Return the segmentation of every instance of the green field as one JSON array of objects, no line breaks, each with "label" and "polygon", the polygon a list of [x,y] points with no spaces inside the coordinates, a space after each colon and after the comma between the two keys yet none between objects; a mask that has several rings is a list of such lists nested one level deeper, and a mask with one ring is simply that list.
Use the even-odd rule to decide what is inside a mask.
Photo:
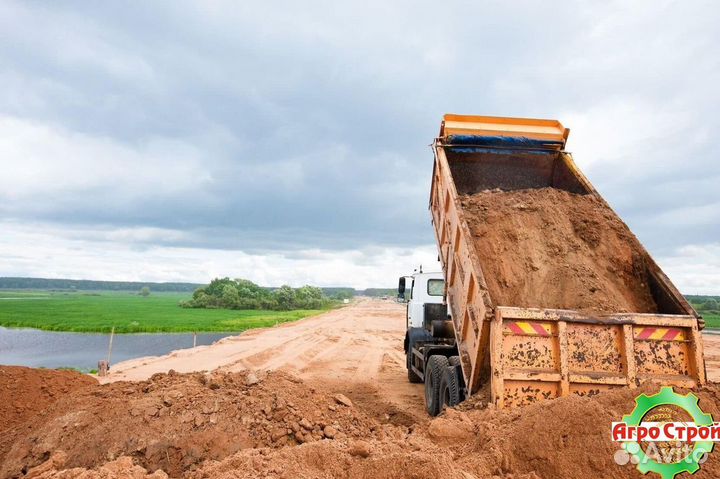
[{"label": "green field", "polygon": [[276,324],[295,320],[322,312],[322,310],[270,311],[258,310],[190,309],[178,307],[178,302],[192,297],[187,293],[153,293],[147,297],[128,292],[100,292],[0,291],[0,326],[11,327],[26,327],[57,331],[88,332],[110,332],[113,326],[118,333],[158,332],[235,332],[253,328],[272,326]]},{"label": "green field", "polygon": [[720,329],[720,314],[713,314],[701,312],[701,316],[702,316],[706,323],[706,327],[709,328]]},{"label": "green field", "polygon": [[686,298],[700,315],[702,316],[706,323],[706,327],[709,328],[720,329],[720,312],[716,309],[708,310],[704,303],[709,299],[713,298],[716,300],[720,299],[720,298],[711,296],[699,296],[687,295]]}]

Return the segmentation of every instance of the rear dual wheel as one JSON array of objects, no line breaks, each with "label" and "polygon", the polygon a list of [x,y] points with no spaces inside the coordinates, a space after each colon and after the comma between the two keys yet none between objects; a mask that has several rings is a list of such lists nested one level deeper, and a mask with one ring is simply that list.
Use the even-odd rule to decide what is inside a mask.
[{"label": "rear dual wheel", "polygon": [[428,360],[425,372],[425,401],[427,412],[432,416],[436,416],[441,412],[442,408],[441,382],[449,366],[447,357],[439,355],[432,355]]},{"label": "rear dual wheel", "polygon": [[460,403],[460,386],[457,372],[454,357],[449,361],[447,357],[439,355],[432,355],[428,361],[425,376],[425,395],[426,409],[431,416],[436,416],[446,407],[453,407]]},{"label": "rear dual wheel", "polygon": [[440,388],[443,402],[443,407],[456,407],[460,402],[460,389],[457,371],[457,366],[450,365],[445,371],[442,377]]}]

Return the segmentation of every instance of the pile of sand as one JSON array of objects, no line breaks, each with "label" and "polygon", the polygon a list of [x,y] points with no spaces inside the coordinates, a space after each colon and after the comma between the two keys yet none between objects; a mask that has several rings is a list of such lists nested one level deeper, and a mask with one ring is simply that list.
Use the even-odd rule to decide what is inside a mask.
[{"label": "pile of sand", "polygon": [[[25,425],[11,430],[16,442],[7,455],[0,477],[69,478],[148,478],[183,477],[192,479],[283,478],[311,478],[536,479],[540,478],[569,479],[597,477],[613,479],[642,477],[633,465],[618,466],[613,459],[620,446],[610,441],[610,425],[632,411],[635,397],[642,392],[655,393],[659,386],[647,384],[636,390],[620,389],[589,397],[572,396],[530,405],[517,410],[497,410],[475,399],[464,404],[462,410],[449,410],[432,421],[408,425],[381,424],[367,415],[360,405],[321,391],[285,373],[275,373],[260,377],[244,374],[218,374],[158,375],[143,383],[118,383],[77,391],[58,401]],[[696,391],[702,410],[720,418],[720,389],[715,385]],[[720,450],[712,455],[694,477],[705,479],[720,477]]]},{"label": "pile of sand", "polygon": [[14,439],[11,448],[0,453],[5,462],[0,469],[0,477],[17,477],[24,471],[45,461],[60,449],[67,455],[62,467],[94,467],[122,456],[131,456],[137,464],[151,471],[161,469],[172,475],[178,475],[209,459],[221,459],[241,450],[267,447],[276,448],[327,439],[372,438],[383,434],[378,424],[357,410],[349,399],[341,395],[324,394],[303,383],[301,379],[279,372],[260,373],[158,374],[147,381],[134,383],[120,382],[77,391],[60,399],[20,427],[7,431]]},{"label": "pile of sand", "polygon": [[2,451],[7,450],[12,443],[12,436],[9,431],[33,418],[51,404],[66,395],[78,390],[97,386],[97,381],[91,377],[74,371],[58,370],[48,370],[14,366],[0,366],[0,464],[2,459]]},{"label": "pile of sand", "polygon": [[67,370],[47,370],[13,366],[0,366],[0,434],[6,429],[23,422],[63,396],[77,390],[97,385],[97,381],[90,376]]},{"label": "pile of sand", "polygon": [[641,246],[625,224],[599,199],[591,195],[579,195],[552,188],[510,191],[493,190],[460,197],[466,220],[474,238],[476,251],[480,259],[491,298],[496,305],[504,306],[573,309],[589,312],[623,312],[656,313],[657,307],[651,295]]}]

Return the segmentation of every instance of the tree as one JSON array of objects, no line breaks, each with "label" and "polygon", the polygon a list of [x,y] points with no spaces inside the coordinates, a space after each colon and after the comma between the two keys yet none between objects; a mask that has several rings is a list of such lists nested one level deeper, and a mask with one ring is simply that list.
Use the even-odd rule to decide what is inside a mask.
[{"label": "tree", "polygon": [[181,301],[180,306],[184,308],[207,308],[210,303],[210,298],[203,289],[204,288],[200,288],[193,293],[193,298],[188,301]]},{"label": "tree", "polygon": [[279,288],[273,292],[274,298],[277,302],[278,309],[283,310],[289,310],[294,309],[296,300],[296,295],[295,291],[289,285],[284,285]]},{"label": "tree", "polygon": [[718,302],[715,298],[710,298],[704,303],[703,308],[705,310],[718,310]]},{"label": "tree", "polygon": [[146,286],[145,286],[141,288],[140,293],[141,296],[146,297],[150,295],[150,288]]},{"label": "tree", "polygon": [[351,299],[355,296],[352,290],[341,290],[332,295],[332,299],[340,300]]},{"label": "tree", "polygon": [[236,282],[226,277],[224,278],[219,278],[213,279],[209,285],[204,288],[206,294],[219,298],[221,296],[225,286],[229,285],[235,287]]},{"label": "tree", "polygon": [[316,309],[322,307],[323,299],[323,291],[319,288],[306,285],[295,290],[296,296],[296,307],[306,309]]},{"label": "tree", "polygon": [[237,290],[234,286],[230,284],[223,285],[221,296],[221,307],[233,309],[237,308],[240,302],[240,297]]}]

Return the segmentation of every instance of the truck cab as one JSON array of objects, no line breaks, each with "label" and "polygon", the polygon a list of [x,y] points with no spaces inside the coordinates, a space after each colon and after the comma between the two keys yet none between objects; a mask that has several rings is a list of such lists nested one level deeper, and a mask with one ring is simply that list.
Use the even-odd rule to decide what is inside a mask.
[{"label": "truck cab", "polygon": [[406,322],[407,328],[422,328],[425,322],[425,312],[427,304],[436,305],[442,305],[444,301],[444,294],[445,284],[442,272],[421,273],[423,272],[407,276],[400,277],[398,289],[398,299],[405,301],[407,305]]},{"label": "truck cab", "polygon": [[[458,352],[455,342],[453,323],[450,319],[445,301],[445,280],[442,272],[423,273],[421,270],[415,274],[401,277],[398,286],[398,300],[407,302],[406,331],[404,345],[408,378],[411,383],[426,383],[426,403],[431,414],[438,415],[442,404],[455,405],[464,397],[464,384],[461,373]],[[434,374],[429,374],[428,361],[431,356],[435,356],[431,364]],[[441,391],[447,392],[443,396],[443,403],[440,402]]]}]

